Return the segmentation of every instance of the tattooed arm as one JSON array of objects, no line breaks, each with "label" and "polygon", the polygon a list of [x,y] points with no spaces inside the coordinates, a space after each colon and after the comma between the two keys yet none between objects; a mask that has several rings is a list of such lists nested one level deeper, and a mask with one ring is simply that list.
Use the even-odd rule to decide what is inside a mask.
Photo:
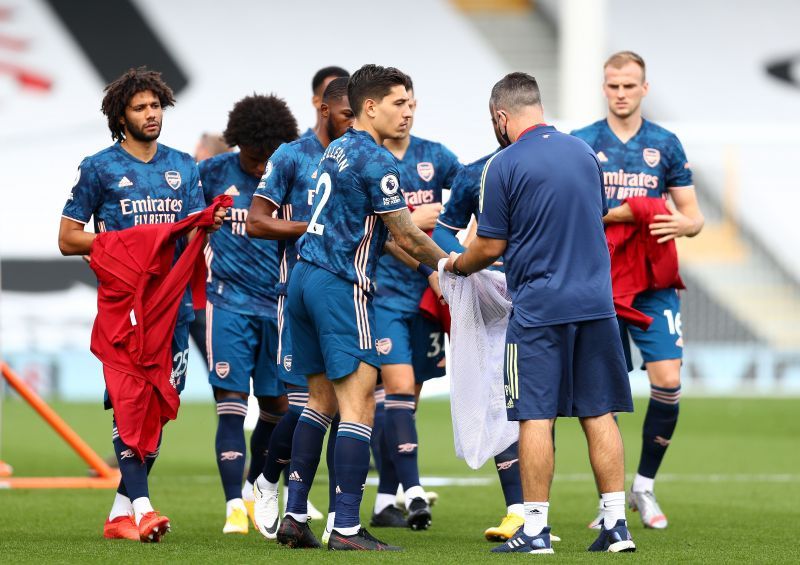
[{"label": "tattooed arm", "polygon": [[389,230],[395,243],[410,256],[436,270],[440,259],[448,257],[446,253],[415,225],[408,210],[404,208],[398,211],[381,214],[382,220]]}]

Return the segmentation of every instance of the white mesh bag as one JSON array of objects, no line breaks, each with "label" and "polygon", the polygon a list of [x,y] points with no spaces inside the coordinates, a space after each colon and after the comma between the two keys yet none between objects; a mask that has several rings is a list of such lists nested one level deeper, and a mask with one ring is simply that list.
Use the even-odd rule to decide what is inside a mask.
[{"label": "white mesh bag", "polygon": [[518,439],[518,422],[508,422],[506,415],[503,374],[506,331],[511,305],[504,274],[494,271],[482,271],[465,278],[443,271],[444,259],[439,264],[440,285],[443,295],[449,306],[451,317],[450,345],[451,409],[456,455],[464,459],[471,468],[476,469],[482,466],[488,459],[501,452]]}]

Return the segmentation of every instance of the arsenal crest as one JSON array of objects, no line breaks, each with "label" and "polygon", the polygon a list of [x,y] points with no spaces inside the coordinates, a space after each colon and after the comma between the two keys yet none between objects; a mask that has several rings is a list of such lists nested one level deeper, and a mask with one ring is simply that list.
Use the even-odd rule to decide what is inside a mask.
[{"label": "arsenal crest", "polygon": [[169,171],[165,172],[165,179],[168,184],[173,190],[177,190],[181,185],[182,180],[179,171]]},{"label": "arsenal crest", "polygon": [[285,355],[283,359],[283,365],[284,369],[288,372],[291,372],[292,362],[292,355]]},{"label": "arsenal crest", "polygon": [[417,171],[420,177],[423,181],[427,182],[431,181],[435,173],[433,164],[429,162],[421,162],[417,164]]},{"label": "arsenal crest", "polygon": [[655,167],[659,164],[660,160],[660,152],[658,149],[650,148],[645,148],[643,151],[643,158],[646,164],[651,167]]},{"label": "arsenal crest", "polygon": [[230,370],[230,366],[228,362],[217,362],[215,365],[215,370],[217,375],[222,379],[226,378],[229,374]]},{"label": "arsenal crest", "polygon": [[384,355],[388,355],[392,348],[392,340],[389,338],[384,338],[376,340],[376,348],[379,354]]}]

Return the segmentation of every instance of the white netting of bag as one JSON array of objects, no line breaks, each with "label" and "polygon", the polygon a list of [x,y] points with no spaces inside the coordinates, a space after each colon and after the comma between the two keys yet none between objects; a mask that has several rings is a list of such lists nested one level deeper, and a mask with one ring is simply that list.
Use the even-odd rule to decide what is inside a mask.
[{"label": "white netting of bag", "polygon": [[465,278],[443,271],[444,259],[439,264],[440,287],[449,306],[452,321],[450,335],[450,387],[451,409],[456,456],[464,459],[471,468],[478,469],[490,458],[501,452],[518,439],[519,432],[518,423],[508,421],[506,415],[503,372],[504,366],[505,336],[511,305],[504,274],[496,271],[482,271]]}]

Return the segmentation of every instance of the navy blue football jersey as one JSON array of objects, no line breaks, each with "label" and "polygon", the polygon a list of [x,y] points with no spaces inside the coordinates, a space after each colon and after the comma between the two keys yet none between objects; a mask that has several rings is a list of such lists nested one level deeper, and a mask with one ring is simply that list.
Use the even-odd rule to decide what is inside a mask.
[{"label": "navy blue football jersey", "polygon": [[583,140],[595,151],[602,168],[604,184],[609,207],[619,206],[624,199],[631,197],[665,197],[669,189],[684,188],[693,186],[692,173],[683,148],[679,140],[674,134],[650,121],[644,120],[638,132],[624,144],[609,128],[607,120],[603,119],[581,129],[573,131],[573,135]]},{"label": "navy blue football jersey", "polygon": [[[407,203],[412,206],[442,202],[443,189],[450,189],[456,176],[463,169],[456,156],[442,144],[411,136],[409,145],[402,159],[398,159],[401,187]],[[390,255],[384,255],[379,261],[377,273],[376,304],[399,311],[414,312],[418,311],[420,298],[428,285],[427,279],[422,275],[412,270]]]},{"label": "navy blue football jersey", "polygon": [[[93,217],[95,232],[116,231],[144,224],[174,223],[193,213],[203,210],[205,206],[196,164],[191,156],[161,144],[157,145],[156,153],[149,162],[144,162],[127,152],[118,142],[111,146],[91,156],[84,158],[78,169],[74,185],[62,212],[63,217],[85,224]],[[179,314],[179,323],[192,317],[191,297],[188,291]],[[183,247],[179,241],[178,252]]]},{"label": "navy blue football jersey", "polygon": [[317,170],[317,181],[311,218],[306,232],[298,242],[298,251],[301,259],[331,272],[345,280],[352,282],[365,293],[373,293],[376,264],[387,239],[388,231],[379,215],[407,208],[400,189],[400,176],[394,156],[385,148],[377,144],[369,133],[351,128],[340,138],[332,142],[327,148]]},{"label": "navy blue football jersey", "polygon": [[[278,207],[278,218],[290,221],[309,221],[317,184],[317,167],[325,150],[315,134],[280,146],[271,157],[267,164],[267,169],[259,184],[255,194],[270,201]],[[297,261],[296,240],[278,241],[280,262],[278,294],[286,295],[290,273]]]},{"label": "navy blue football jersey", "polygon": [[206,256],[208,270],[207,289],[207,299],[214,305],[236,313],[255,316],[276,316],[276,286],[278,279],[278,242],[248,237],[246,233],[246,221],[251,202],[260,179],[245,172],[241,167],[238,153],[225,153],[203,161],[198,166],[206,203],[210,204],[217,195],[226,194],[232,197],[233,203],[220,229],[210,236]]},{"label": "navy blue football jersey", "polygon": [[498,148],[495,152],[485,156],[465,166],[456,176],[451,187],[450,197],[438,219],[438,223],[448,228],[460,231],[467,228],[473,214],[477,217],[479,210],[479,203],[481,178],[487,161],[502,149]]}]

